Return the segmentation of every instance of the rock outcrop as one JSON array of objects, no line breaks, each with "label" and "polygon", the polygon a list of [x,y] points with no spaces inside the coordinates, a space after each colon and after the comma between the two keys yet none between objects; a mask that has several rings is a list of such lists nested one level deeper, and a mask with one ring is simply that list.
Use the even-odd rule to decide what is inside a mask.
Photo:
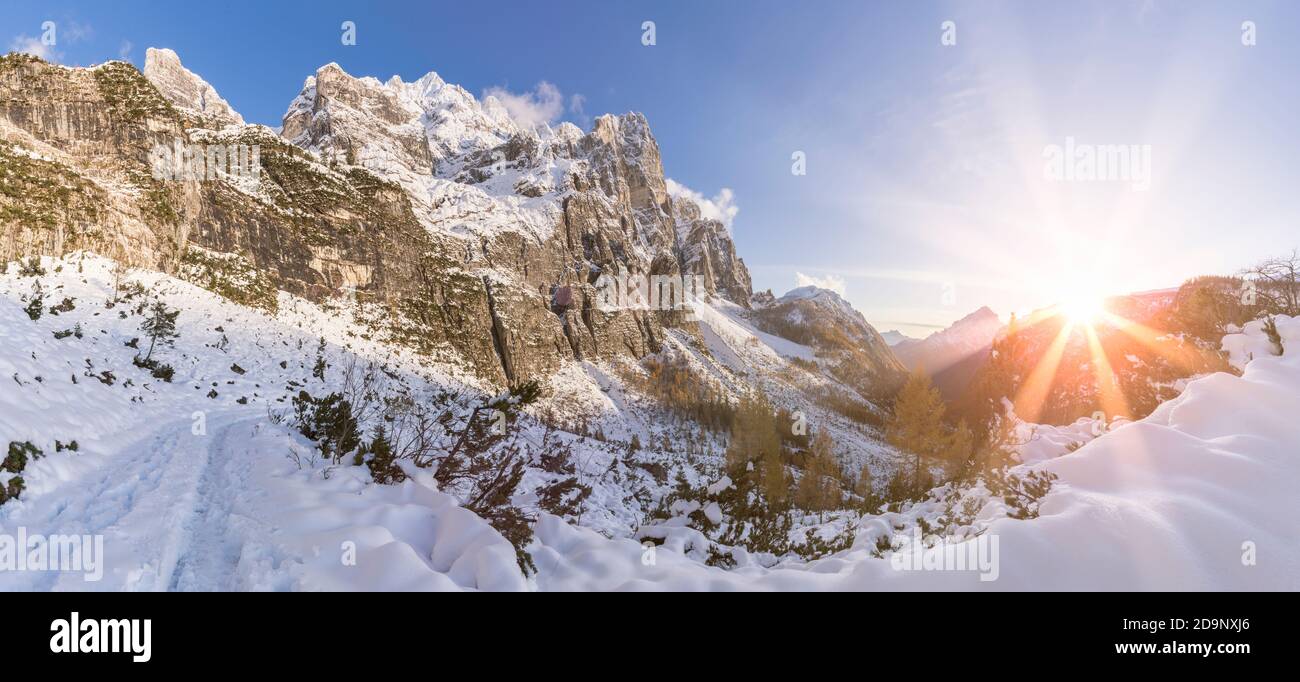
[{"label": "rock outcrop", "polygon": [[724,224],[717,220],[702,217],[700,207],[687,198],[677,197],[674,202],[683,271],[688,274],[702,276],[709,290],[717,292],[726,298],[743,306],[749,307],[752,288],[750,273],[742,260],[738,257],[729,232]]},{"label": "rock outcrop", "polygon": [[146,79],[158,89],[159,93],[176,107],[196,118],[201,124],[211,127],[221,127],[229,125],[244,125],[244,120],[216,91],[210,84],[184,67],[176,53],[169,49],[149,48],[146,53],[146,63],[143,73]]}]

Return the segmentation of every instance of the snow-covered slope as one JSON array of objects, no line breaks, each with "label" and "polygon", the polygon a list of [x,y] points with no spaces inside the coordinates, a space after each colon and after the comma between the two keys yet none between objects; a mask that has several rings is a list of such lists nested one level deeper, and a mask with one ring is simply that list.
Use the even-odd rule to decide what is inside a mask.
[{"label": "snow-covered slope", "polygon": [[[499,534],[438,489],[425,470],[410,470],[411,479],[395,486],[374,484],[366,468],[323,461],[315,445],[274,417],[291,411],[291,399],[304,389],[316,395],[343,390],[354,368],[375,364],[393,387],[416,395],[493,390],[450,356],[441,360],[374,339],[365,309],[345,300],[323,307],[281,292],[276,313],[238,305],[183,281],[148,271],[129,271],[121,280],[121,290],[144,289],[111,307],[117,276],[112,262],[87,253],[43,260],[44,275],[25,277],[15,263],[0,278],[0,376],[0,445],[29,442],[44,452],[16,474],[0,471],[0,489],[21,476],[22,493],[0,505],[0,532],[104,535],[109,569],[102,582],[85,583],[79,574],[15,573],[0,575],[0,589],[516,589],[529,584],[514,562],[514,551]],[[550,435],[573,448],[578,478],[594,490],[580,523],[603,536],[630,537],[678,476],[703,485],[722,462],[720,440],[687,438],[699,427],[665,417],[662,405],[629,387],[618,364],[591,361],[569,364],[553,377],[537,416],[580,432]],[[810,348],[752,329],[739,306],[721,300],[698,309],[708,342],[675,329],[666,342],[733,397],[754,384],[765,386],[780,405],[804,409],[808,419],[835,432],[844,459],[891,471],[896,457],[871,431],[811,404],[799,388],[827,381],[800,371],[797,383],[785,377],[793,359],[814,357]],[[171,382],[156,379],[132,360],[149,349],[141,329],[141,306],[156,299],[180,311],[175,346],[159,346],[154,357],[175,369]],[[357,566],[339,564],[342,542],[355,543]],[[39,290],[45,313],[33,321],[24,309]],[[528,443],[546,437],[541,423],[523,425]],[[546,472],[530,470],[524,489],[546,479]],[[313,375],[317,356],[325,362],[324,378]],[[504,563],[482,558],[505,550]],[[628,452],[634,437],[646,446]]]},{"label": "snow-covered slope", "polygon": [[[176,369],[170,384],[132,365],[140,319],[133,311],[144,295],[106,308],[114,277],[107,260],[91,257],[45,262],[51,273],[41,279],[49,307],[71,299],[73,309],[31,320],[23,308],[36,278],[0,276],[0,375],[0,442],[31,442],[46,452],[20,472],[26,486],[20,498],[0,505],[0,533],[104,535],[103,580],[87,583],[80,573],[0,571],[0,590],[489,589],[521,588],[524,581],[513,565],[513,548],[486,523],[461,509],[422,474],[398,486],[375,486],[363,467],[325,468],[311,442],[269,419],[295,391],[312,383],[311,358],[323,338],[330,385],[337,386],[347,363],[354,358],[381,363],[410,386],[462,386],[472,379],[432,373],[407,354],[361,339],[351,321],[284,294],[278,317],[231,304],[191,285],[158,275],[136,273],[127,278],[150,288],[152,295],[181,308],[176,348],[159,348],[154,356]],[[340,558],[343,541],[355,546],[356,566],[344,566]],[[0,471],[0,487],[16,475]],[[504,551],[505,564],[485,558]],[[77,449],[56,450],[55,441]]]}]

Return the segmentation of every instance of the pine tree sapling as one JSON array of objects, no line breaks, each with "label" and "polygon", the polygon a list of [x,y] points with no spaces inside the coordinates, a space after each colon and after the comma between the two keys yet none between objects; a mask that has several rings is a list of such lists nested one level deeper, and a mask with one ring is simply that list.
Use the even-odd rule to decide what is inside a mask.
[{"label": "pine tree sapling", "polygon": [[158,343],[168,344],[178,336],[176,325],[180,310],[170,310],[162,300],[156,300],[149,308],[145,319],[141,325],[141,330],[150,340],[150,347],[143,362],[149,362]]},{"label": "pine tree sapling", "polygon": [[406,475],[397,463],[393,450],[384,425],[380,424],[376,429],[375,434],[371,442],[357,453],[358,464],[364,462],[370,471],[373,479],[377,483],[384,484],[399,483],[406,479]]},{"label": "pine tree sapling", "polygon": [[0,464],[0,470],[15,474],[22,473],[29,462],[38,459],[43,455],[42,451],[30,442],[11,442],[8,446],[6,456]]},{"label": "pine tree sapling", "polygon": [[0,486],[0,505],[11,499],[17,499],[25,488],[25,480],[20,476],[15,476],[10,478],[4,486]]},{"label": "pine tree sapling", "polygon": [[18,272],[18,277],[39,277],[43,276],[47,273],[43,266],[40,258],[35,255],[24,261],[21,262]]},{"label": "pine tree sapling", "polygon": [[1053,482],[1058,478],[1056,474],[1046,471],[1031,471],[1021,474],[1008,469],[996,469],[989,472],[984,483],[991,493],[1002,498],[1010,510],[1008,515],[1017,519],[1032,519],[1038,517],[1041,499],[1050,491]]},{"label": "pine tree sapling", "polygon": [[313,369],[313,377],[324,382],[326,370],[328,366],[325,360],[324,354],[326,349],[326,340],[321,336],[318,346],[316,360]]},{"label": "pine tree sapling", "polygon": [[32,321],[37,321],[42,317],[44,310],[44,303],[45,295],[41,283],[38,279],[33,285],[31,294],[28,305],[23,309]]},{"label": "pine tree sapling", "polygon": [[356,450],[362,444],[358,422],[352,412],[352,404],[339,393],[332,393],[324,398],[315,398],[305,391],[301,391],[294,399],[295,424],[303,435],[319,444],[323,455],[337,464],[342,457]]}]

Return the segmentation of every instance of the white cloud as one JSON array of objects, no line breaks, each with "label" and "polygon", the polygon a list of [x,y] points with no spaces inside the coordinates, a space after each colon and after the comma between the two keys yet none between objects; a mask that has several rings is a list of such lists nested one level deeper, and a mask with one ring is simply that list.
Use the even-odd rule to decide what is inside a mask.
[{"label": "white cloud", "polygon": [[845,295],[845,290],[846,284],[844,278],[834,275],[828,275],[822,278],[806,275],[801,272],[796,272],[796,287],[813,286],[835,292],[842,297]]},{"label": "white cloud", "polygon": [[74,21],[62,22],[47,21],[41,24],[42,33],[37,37],[21,34],[13,38],[9,45],[9,51],[29,54],[51,62],[61,62],[64,54],[54,48],[58,45],[69,45],[84,41],[93,35],[92,26]]},{"label": "white cloud", "polygon": [[684,186],[670,178],[666,178],[666,184],[669,195],[676,198],[685,198],[695,203],[700,209],[701,215],[705,218],[719,221],[730,231],[735,218],[739,211],[733,192],[730,188],[723,188],[711,199],[705,198],[702,194]]},{"label": "white cloud", "polygon": [[47,61],[58,61],[59,54],[52,49],[53,46],[44,44],[38,37],[31,37],[24,34],[16,37],[11,41],[9,47],[10,51],[28,54],[38,57]]},{"label": "white cloud", "polygon": [[133,49],[133,43],[129,40],[123,40],[119,49],[118,54],[119,59],[125,61],[129,61],[130,55]]},{"label": "white cloud", "polygon": [[590,125],[591,119],[585,111],[586,96],[576,93],[570,96],[569,101],[568,109],[573,121],[577,122],[581,128],[587,129]]},{"label": "white cloud", "polygon": [[58,24],[58,40],[70,43],[76,43],[91,37],[94,32],[92,26],[74,21],[69,21]]},{"label": "white cloud", "polygon": [[502,87],[496,86],[486,89],[483,94],[484,98],[493,97],[503,105],[516,124],[525,129],[530,129],[541,124],[549,124],[559,119],[565,110],[564,96],[556,86],[546,81],[541,81],[532,92],[512,93]]}]

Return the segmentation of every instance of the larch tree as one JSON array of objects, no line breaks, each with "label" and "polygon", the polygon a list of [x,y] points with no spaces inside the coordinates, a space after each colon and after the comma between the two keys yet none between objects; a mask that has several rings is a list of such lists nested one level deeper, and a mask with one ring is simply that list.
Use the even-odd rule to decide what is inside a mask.
[{"label": "larch tree", "polygon": [[923,485],[922,472],[926,465],[944,459],[951,441],[943,420],[946,408],[939,392],[932,384],[928,376],[914,371],[896,398],[893,411],[886,423],[885,435],[888,442],[895,447],[911,455],[913,460],[912,483],[914,491],[919,491]]},{"label": "larch tree", "polygon": [[833,455],[834,442],[825,430],[821,430],[813,440],[808,456],[808,464],[796,490],[795,501],[801,508],[819,513],[819,518],[824,520],[824,513],[839,507],[842,500],[842,487],[840,481],[840,469]]}]

